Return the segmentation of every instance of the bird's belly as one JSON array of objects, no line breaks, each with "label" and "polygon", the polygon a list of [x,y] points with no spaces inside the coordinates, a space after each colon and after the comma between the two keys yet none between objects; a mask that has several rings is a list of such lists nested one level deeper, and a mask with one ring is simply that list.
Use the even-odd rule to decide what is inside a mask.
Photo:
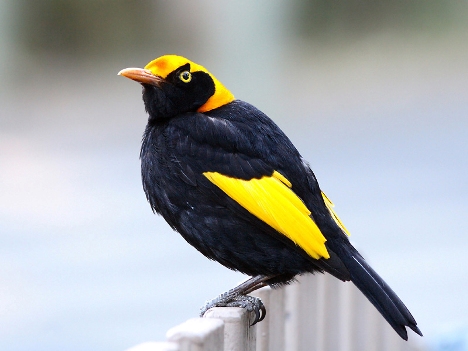
[{"label": "bird's belly", "polygon": [[301,273],[315,271],[317,268],[310,257],[300,248],[270,227],[256,218],[247,220],[233,213],[229,209],[223,208],[211,209],[203,211],[190,209],[181,213],[179,219],[178,230],[187,241],[208,258],[215,260],[229,268],[250,275],[287,275],[294,276]]}]

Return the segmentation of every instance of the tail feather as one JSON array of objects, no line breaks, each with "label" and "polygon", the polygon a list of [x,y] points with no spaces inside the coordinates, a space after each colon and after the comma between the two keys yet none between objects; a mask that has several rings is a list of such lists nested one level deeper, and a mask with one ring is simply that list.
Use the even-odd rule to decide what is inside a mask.
[{"label": "tail feather", "polygon": [[408,339],[406,327],[408,327],[418,334],[422,336],[415,320],[405,305],[395,293],[375,271],[371,268],[360,254],[353,249],[352,252],[346,252],[345,257],[341,257],[343,262],[348,269],[350,273],[351,280],[356,286],[369,300],[376,308],[404,341]]}]

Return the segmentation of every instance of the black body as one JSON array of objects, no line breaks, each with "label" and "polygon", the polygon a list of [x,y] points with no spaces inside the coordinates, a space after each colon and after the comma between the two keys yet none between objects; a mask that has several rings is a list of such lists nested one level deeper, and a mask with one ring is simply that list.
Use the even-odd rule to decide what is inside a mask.
[{"label": "black body", "polygon": [[[172,228],[179,232],[186,240],[208,258],[215,260],[229,268],[253,276],[259,275],[274,276],[268,283],[275,285],[286,283],[299,274],[318,271],[327,272],[343,281],[352,280],[381,313],[403,339],[407,339],[406,325],[420,334],[413,317],[398,297],[370,267],[350,243],[347,237],[331,216],[324,203],[318,183],[312,171],[288,138],[271,119],[250,104],[237,100],[205,113],[190,112],[196,104],[187,110],[177,111],[174,104],[167,102],[167,89],[143,84],[145,105],[150,116],[144,135],[141,153],[141,167],[144,190],[153,210],[163,216]],[[292,189],[303,201],[312,214],[313,219],[327,240],[326,245],[331,257],[327,259],[314,260],[289,239],[250,213],[227,195],[204,176],[202,172],[216,172],[245,180],[272,175],[276,169],[292,183]]]}]

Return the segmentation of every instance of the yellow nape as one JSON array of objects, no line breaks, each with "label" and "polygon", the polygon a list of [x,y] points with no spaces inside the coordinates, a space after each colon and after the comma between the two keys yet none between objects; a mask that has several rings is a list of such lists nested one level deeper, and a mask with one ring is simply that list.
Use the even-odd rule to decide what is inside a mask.
[{"label": "yellow nape", "polygon": [[204,67],[193,62],[181,56],[175,55],[164,55],[148,63],[145,67],[155,75],[159,76],[165,79],[172,72],[184,65],[190,64],[190,72],[202,71],[210,75],[213,80],[215,87],[215,92],[198,110],[198,112],[205,112],[219,107],[229,103],[235,100],[234,95]]},{"label": "yellow nape", "polygon": [[330,257],[325,245],[326,239],[310,216],[311,213],[300,198],[290,189],[291,183],[279,172],[275,171],[271,176],[265,176],[260,179],[256,179],[244,180],[231,177],[215,172],[205,172],[204,175],[230,197],[255,216],[272,227],[280,233],[286,236],[305,251],[311,257],[317,259]]},{"label": "yellow nape", "polygon": [[327,197],[325,193],[322,192],[322,196],[326,206],[330,213],[332,217],[339,227],[349,236],[350,236],[350,233],[349,232],[340,219],[337,215],[333,208],[335,206],[334,205],[331,200]]}]

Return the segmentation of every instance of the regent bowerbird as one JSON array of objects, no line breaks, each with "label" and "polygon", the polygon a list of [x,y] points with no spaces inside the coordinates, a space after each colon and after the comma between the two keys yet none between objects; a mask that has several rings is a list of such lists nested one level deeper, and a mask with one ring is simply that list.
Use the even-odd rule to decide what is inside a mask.
[{"label": "regent bowerbird", "polygon": [[350,243],[347,230],[334,211],[332,203],[321,190],[313,172],[289,139],[271,119],[252,105],[234,98],[233,94],[205,68],[181,56],[165,55],[150,62],[143,68],[127,68],[118,73],[142,84],[145,109],[149,116],[141,147],[141,172],[144,191],[153,211],[163,216],[169,225],[183,236],[186,241],[208,258],[217,261],[226,267],[251,276],[247,281],[212,300],[202,307],[202,313],[213,306],[239,306],[255,312],[255,323],[263,319],[266,312],[260,299],[247,295],[258,288],[269,285],[275,287],[290,282],[298,275],[317,272],[328,273],[343,281],[352,281],[403,339],[407,340],[407,327],[422,335],[413,316],[399,298]]}]

